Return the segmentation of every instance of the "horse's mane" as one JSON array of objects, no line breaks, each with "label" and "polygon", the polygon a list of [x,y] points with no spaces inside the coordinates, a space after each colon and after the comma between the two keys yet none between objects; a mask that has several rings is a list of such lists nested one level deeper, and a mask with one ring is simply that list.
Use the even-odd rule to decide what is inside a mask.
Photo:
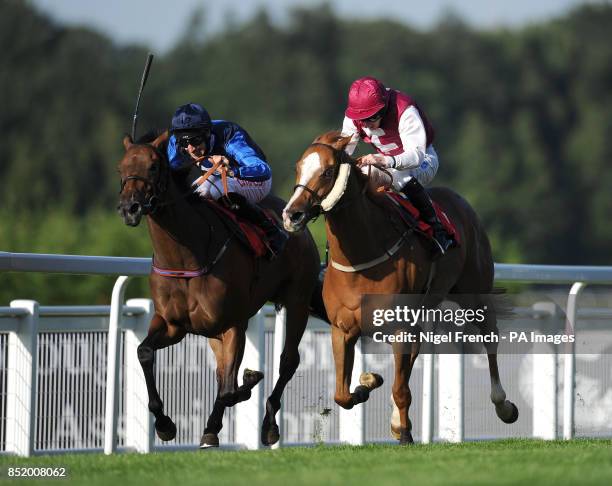
[{"label": "horse's mane", "polygon": [[[136,139],[135,144],[148,145],[156,139],[166,131],[165,129],[150,129],[142,135]],[[163,163],[168,164],[167,150],[168,140],[164,141],[155,149],[161,157]]]},{"label": "horse's mane", "polygon": [[351,176],[357,181],[360,188],[364,188],[364,186],[369,186],[367,191],[365,193],[368,198],[375,201],[379,200],[382,194],[377,191],[375,186],[370,186],[370,179],[367,174],[363,173],[358,164],[357,159],[347,153],[343,148],[340,148],[336,145],[344,138],[341,132],[336,130],[327,132],[317,137],[313,142],[313,144],[320,144],[330,147],[334,152],[336,160],[340,163],[348,163],[351,168]]}]

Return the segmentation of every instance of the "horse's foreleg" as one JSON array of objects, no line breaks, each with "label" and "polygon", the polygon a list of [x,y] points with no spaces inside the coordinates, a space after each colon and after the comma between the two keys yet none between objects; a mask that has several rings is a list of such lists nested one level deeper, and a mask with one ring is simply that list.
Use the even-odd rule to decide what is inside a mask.
[{"label": "horse's foreleg", "polygon": [[[217,396],[200,442],[200,448],[218,447],[219,443],[218,434],[223,426],[222,422],[227,402],[219,398],[223,387],[223,382],[225,378],[225,372],[224,349],[222,340],[218,338],[209,338],[209,344],[215,355],[217,366],[216,370],[217,386]],[[250,391],[263,377],[263,373],[245,370],[243,381],[243,385],[236,390],[236,403],[248,399],[251,393]]]},{"label": "horse's foreleg", "polygon": [[217,447],[219,446],[218,434],[223,426],[222,421],[225,409],[225,405],[219,400],[219,394],[222,388],[222,382],[224,374],[223,347],[221,340],[217,338],[210,338],[208,342],[215,356],[216,362],[217,395],[214,403],[212,412],[209,416],[205,429],[200,442],[200,448]]},{"label": "horse's foreleg", "polygon": [[259,380],[253,379],[246,369],[244,376],[246,383],[239,390],[237,378],[244,352],[246,337],[245,332],[247,323],[241,323],[240,325],[234,326],[229,329],[222,334],[223,358],[223,373],[220,387],[217,399],[226,407],[230,407],[241,401],[247,400],[250,396],[250,390]]},{"label": "horse's foreleg", "polygon": [[148,335],[138,347],[138,358],[144,374],[149,400],[149,409],[155,417],[155,426],[157,434],[162,440],[167,441],[174,439],[176,435],[176,426],[169,417],[164,414],[163,409],[163,404],[156,386],[154,372],[155,354],[156,350],[178,343],[183,339],[186,333],[183,329],[175,326],[169,327],[164,319],[160,315],[155,314],[151,322]]},{"label": "horse's foreleg", "polygon": [[276,414],[280,408],[282,395],[287,384],[293,376],[300,363],[300,359],[298,347],[303,335],[308,319],[308,304],[299,305],[288,305],[286,309],[287,314],[286,323],[286,330],[284,347],[280,359],[279,372],[279,376],[273,390],[266,403],[266,410],[262,425],[261,436],[261,440],[264,445],[271,445],[277,443],[280,437],[280,431],[276,419]]},{"label": "horse's foreleg", "polygon": [[351,393],[350,388],[355,352],[354,348],[359,336],[359,328],[355,326],[351,332],[345,332],[339,328],[332,326],[332,344],[334,359],[336,370],[336,389],[334,399],[338,405],[346,409],[350,409],[355,405],[367,401],[371,390],[379,387],[383,384],[383,380],[380,375],[373,373],[362,373],[360,377],[360,385]]}]

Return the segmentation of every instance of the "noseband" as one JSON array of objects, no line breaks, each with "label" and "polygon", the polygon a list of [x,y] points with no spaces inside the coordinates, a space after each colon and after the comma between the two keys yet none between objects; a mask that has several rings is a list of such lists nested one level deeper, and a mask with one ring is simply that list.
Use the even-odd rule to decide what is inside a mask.
[{"label": "noseband", "polygon": [[[142,205],[142,215],[153,214],[160,205],[161,197],[165,192],[167,187],[167,173],[168,169],[164,167],[163,161],[164,161],[163,155],[154,147],[150,145],[146,145],[155,151],[160,160],[159,168],[156,179],[153,182],[151,179],[137,175],[131,175],[127,176],[121,180],[119,192],[121,195],[128,181],[142,181],[145,185],[145,192],[147,196]],[[131,198],[134,199],[134,193]]]},{"label": "noseband", "polygon": [[[294,192],[299,188],[305,189],[304,190],[308,193],[309,193],[314,201],[313,207],[317,207],[321,208],[321,204],[324,198],[320,197],[314,190],[303,184],[296,184],[294,187]],[[319,210],[322,212],[322,209]]]}]

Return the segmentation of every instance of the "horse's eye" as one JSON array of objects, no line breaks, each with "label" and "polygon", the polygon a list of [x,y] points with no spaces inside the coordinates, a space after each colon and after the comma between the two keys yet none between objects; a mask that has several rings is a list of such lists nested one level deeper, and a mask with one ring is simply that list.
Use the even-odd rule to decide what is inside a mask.
[{"label": "horse's eye", "polygon": [[323,177],[328,179],[333,177],[334,173],[334,168],[332,167],[328,167],[323,173]]}]

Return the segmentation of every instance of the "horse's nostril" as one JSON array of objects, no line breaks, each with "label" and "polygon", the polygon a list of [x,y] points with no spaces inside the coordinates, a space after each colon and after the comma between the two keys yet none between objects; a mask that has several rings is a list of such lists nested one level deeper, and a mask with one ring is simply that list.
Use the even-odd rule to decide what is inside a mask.
[{"label": "horse's nostril", "polygon": [[141,206],[140,203],[135,202],[129,207],[128,212],[133,215],[137,213],[141,210]]},{"label": "horse's nostril", "polygon": [[296,212],[295,212],[290,215],[290,219],[293,223],[297,223],[301,221],[303,218],[305,213],[298,211]]}]

